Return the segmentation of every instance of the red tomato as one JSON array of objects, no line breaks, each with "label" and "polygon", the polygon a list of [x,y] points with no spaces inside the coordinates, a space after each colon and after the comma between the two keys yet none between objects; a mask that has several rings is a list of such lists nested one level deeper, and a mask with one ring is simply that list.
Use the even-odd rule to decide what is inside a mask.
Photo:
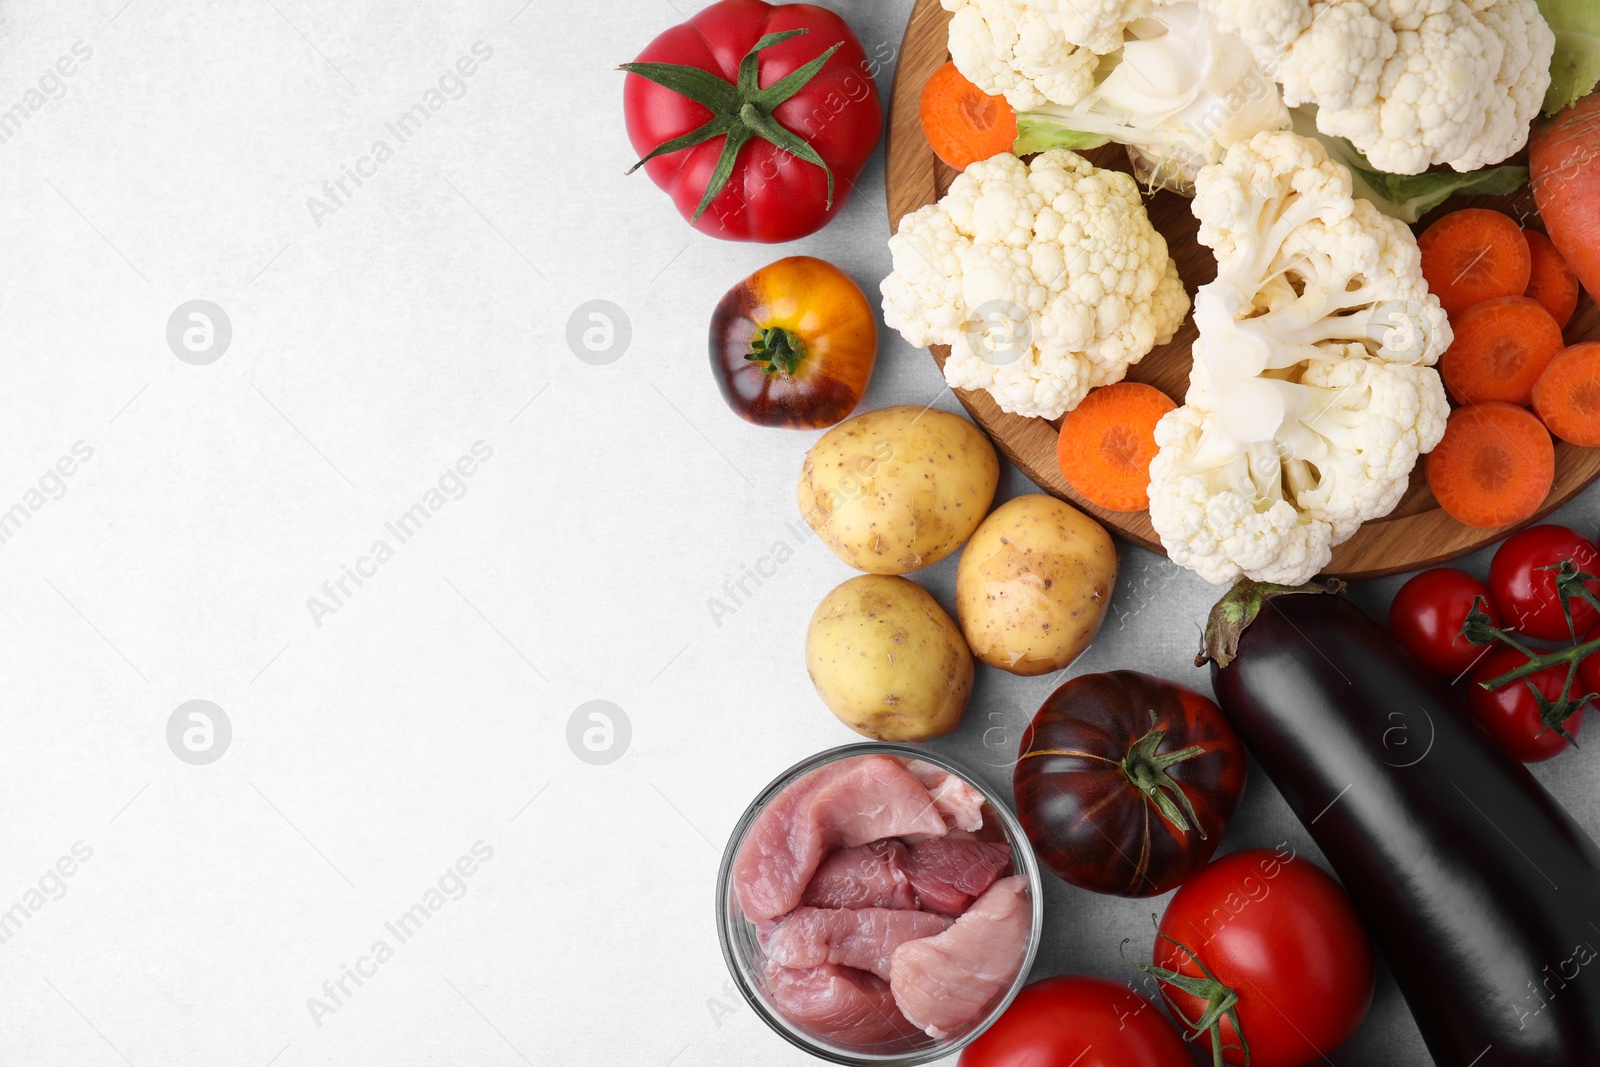
[{"label": "red tomato", "polygon": [[[1245,1064],[1239,1031],[1248,1043],[1250,1067],[1299,1067],[1320,1061],[1353,1034],[1368,1012],[1375,984],[1375,954],[1353,905],[1339,884],[1315,864],[1286,850],[1250,849],[1219,858],[1184,884],[1174,895],[1160,921],[1153,959],[1156,967],[1204,980],[1197,958],[1216,977],[1220,993],[1235,993],[1237,1025],[1225,1014],[1219,1026],[1226,1064]],[[1201,1019],[1207,1001],[1169,984],[1165,990],[1179,1010],[1191,1020]],[[1212,1036],[1204,1033],[1197,1041],[1209,1050]]]},{"label": "red tomato", "polygon": [[[1555,584],[1556,574],[1552,569],[1570,558],[1584,574],[1600,575],[1600,550],[1576,531],[1560,525],[1540,525],[1521,531],[1505,541],[1496,552],[1490,567],[1489,585],[1497,609],[1508,627],[1541,640],[1560,640],[1572,637]],[[1575,632],[1582,633],[1600,623],[1600,608],[1575,597],[1571,605]],[[1600,595],[1600,581],[1585,583],[1593,593]]]},{"label": "red tomato", "polygon": [[[1474,671],[1466,699],[1468,710],[1507,753],[1524,763],[1540,762],[1552,758],[1568,748],[1570,741],[1544,722],[1538,701],[1525,680],[1518,680],[1493,691],[1485,690],[1479,683],[1494,679],[1527,663],[1528,657],[1508,646],[1498,646]],[[1560,700],[1567,673],[1566,666],[1551,666],[1529,676],[1547,700]],[[1581,708],[1560,724],[1574,738],[1581,723]],[[1580,690],[1575,682],[1573,697],[1585,695],[1588,690]]]},{"label": "red tomato", "polygon": [[1184,1042],[1152,1003],[1123,985],[1096,977],[1062,976],[1031,983],[1022,990],[1001,1018],[961,1053],[957,1067],[1190,1067],[1191,1060]]},{"label": "red tomato", "polygon": [[1389,614],[1389,627],[1400,644],[1431,672],[1442,677],[1453,678],[1465,671],[1486,652],[1484,647],[1471,644],[1460,637],[1461,629],[1477,598],[1482,598],[1485,610],[1497,628],[1500,623],[1485,585],[1467,573],[1453,568],[1437,568],[1418,574],[1406,582],[1393,598]]},{"label": "red tomato", "polygon": [[[801,2],[774,6],[760,0],[721,0],[652,40],[633,64],[625,64],[624,111],[630,139],[651,179],[671,195],[680,213],[702,232],[729,240],[776,242],[798,239],[819,229],[842,207],[882,132],[882,115],[871,63],[845,20],[823,8]],[[804,84],[772,92],[777,83],[837,47]],[[717,189],[715,171],[732,137],[733,169]],[[738,85],[741,61],[750,56],[756,70],[754,84]],[[756,50],[763,36],[798,30],[805,32]],[[688,138],[678,147],[651,158],[651,154],[677,138]],[[709,135],[695,141],[697,130]]]}]

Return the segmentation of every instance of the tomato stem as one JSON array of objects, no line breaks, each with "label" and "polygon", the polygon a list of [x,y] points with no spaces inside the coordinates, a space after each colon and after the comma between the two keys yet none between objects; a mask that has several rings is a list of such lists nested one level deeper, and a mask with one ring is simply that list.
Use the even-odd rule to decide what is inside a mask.
[{"label": "tomato stem", "polygon": [[834,174],[813,146],[773,118],[773,110],[799,92],[821,70],[844,42],[838,42],[819,56],[763,89],[759,85],[759,58],[763,50],[810,31],[802,28],[764,35],[741,59],[736,84],[693,65],[646,62],[624,63],[619,68],[689,98],[707,108],[714,117],[696,129],[661,144],[629,168],[630,174],[652,158],[693,147],[720,136],[725,138],[719,159],[691,221],[697,221],[729,181],[741,149],[754,137],[761,137],[785,153],[822,168],[827,178],[827,207],[832,208],[834,193]]},{"label": "tomato stem", "polygon": [[1188,833],[1191,823],[1204,841],[1207,837],[1188,795],[1181,785],[1170,776],[1169,768],[1205,753],[1204,747],[1198,744],[1163,755],[1157,754],[1166,737],[1166,729],[1158,727],[1158,714],[1152,709],[1150,713],[1152,729],[1132,743],[1120,765],[1125,776],[1179,833]]},{"label": "tomato stem", "polygon": [[770,326],[760,330],[751,343],[751,351],[743,358],[763,365],[763,370],[769,375],[775,374],[782,379],[788,380],[794,375],[805,356],[804,342],[793,332],[782,327]]},{"label": "tomato stem", "polygon": [[[1237,1014],[1239,998],[1236,992],[1221,981],[1192,950],[1160,930],[1156,917],[1152,914],[1151,918],[1159,938],[1168,942],[1185,954],[1203,972],[1201,978],[1129,959],[1125,950],[1131,939],[1123,939],[1121,953],[1125,962],[1156,979],[1159,991],[1171,1011],[1190,1032],[1185,1037],[1196,1042],[1203,1035],[1210,1034],[1214,1067],[1224,1067],[1223,1051],[1230,1046],[1242,1049],[1245,1067],[1250,1063],[1250,1049]],[[1204,1002],[1206,1007],[1199,1019],[1191,1019],[1166,989],[1168,984]],[[1237,1046],[1225,1045],[1220,1031],[1223,1018],[1229,1021],[1239,1042]]]}]

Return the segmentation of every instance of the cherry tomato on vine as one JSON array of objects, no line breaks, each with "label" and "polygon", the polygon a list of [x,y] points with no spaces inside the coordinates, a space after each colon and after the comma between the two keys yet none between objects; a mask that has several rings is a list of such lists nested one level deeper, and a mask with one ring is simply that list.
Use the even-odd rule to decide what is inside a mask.
[{"label": "cherry tomato on vine", "polygon": [[1095,977],[1062,975],[1026,985],[1001,1018],[961,1053],[957,1067],[1190,1067],[1191,1059],[1183,1041],[1154,1005],[1122,984]]},{"label": "cherry tomato on vine", "polygon": [[1392,601],[1389,614],[1389,628],[1401,645],[1428,670],[1441,677],[1455,678],[1486,653],[1483,646],[1474,645],[1459,636],[1476,598],[1482,598],[1484,609],[1496,627],[1500,624],[1487,587],[1469,574],[1454,568],[1436,568],[1415,575],[1402,586]]},{"label": "cherry tomato on vine", "polygon": [[[1485,690],[1480,683],[1495,679],[1529,662],[1527,656],[1508,646],[1500,645],[1474,670],[1466,698],[1468,710],[1507,753],[1524,763],[1543,762],[1566,750],[1572,742],[1546,721],[1538,699],[1525,681],[1519,679],[1493,691]],[[1548,701],[1559,702],[1568,672],[1566,666],[1551,666],[1528,676]],[[1560,723],[1561,729],[1575,737],[1582,720],[1581,708]],[[1584,696],[1589,690],[1580,688],[1581,679],[1574,683],[1573,697]]]},{"label": "cherry tomato on vine", "polygon": [[1161,918],[1152,969],[1176,1009],[1191,1023],[1200,1021],[1210,1003],[1236,1002],[1219,1017],[1215,1029],[1192,1038],[1210,1054],[1214,1037],[1223,1046],[1223,1061],[1234,1066],[1247,1063],[1241,1040],[1248,1043],[1249,1067],[1298,1067],[1321,1062],[1356,1031],[1368,1012],[1375,985],[1375,955],[1353,904],[1338,883],[1314,863],[1285,849],[1246,849],[1213,862],[1178,888]]},{"label": "cherry tomato on vine", "polygon": [[[1490,567],[1489,586],[1497,609],[1506,627],[1542,640],[1558,641],[1572,637],[1557,590],[1555,569],[1570,558],[1584,574],[1600,575],[1600,549],[1570,527],[1549,524],[1531,527],[1508,538],[1496,552]],[[1570,601],[1576,633],[1583,633],[1600,623],[1600,609],[1578,596]],[[1600,597],[1600,581],[1583,583],[1594,594]]]}]

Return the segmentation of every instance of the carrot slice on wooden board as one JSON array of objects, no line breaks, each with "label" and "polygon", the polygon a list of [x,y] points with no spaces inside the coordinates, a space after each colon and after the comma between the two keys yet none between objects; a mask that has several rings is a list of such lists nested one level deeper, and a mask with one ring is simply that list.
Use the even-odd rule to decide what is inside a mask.
[{"label": "carrot slice on wooden board", "polygon": [[1058,440],[1058,462],[1068,484],[1091,503],[1113,511],[1136,511],[1148,508],[1149,465],[1158,450],[1153,433],[1158,421],[1177,406],[1165,393],[1147,384],[1124,381],[1092,390],[1078,407],[1064,416]]},{"label": "carrot slice on wooden board", "polygon": [[1600,447],[1600,343],[1588,342],[1567,348],[1553,359],[1533,389],[1532,400],[1535,412],[1552,434],[1567,442],[1584,447]]},{"label": "carrot slice on wooden board", "polygon": [[1529,244],[1531,256],[1531,277],[1525,295],[1543,305],[1555,320],[1563,331],[1574,316],[1580,295],[1580,285],[1577,277],[1548,236],[1536,230],[1525,230],[1524,235]]},{"label": "carrot slice on wooden board", "polygon": [[1016,115],[1003,97],[986,94],[962,75],[953,62],[947,62],[928,79],[920,99],[920,118],[925,137],[937,156],[949,166],[961,171],[973,163],[1010,151],[1017,137]]},{"label": "carrot slice on wooden board", "polygon": [[1543,224],[1552,241],[1592,297],[1600,300],[1600,93],[1594,93],[1549,119],[1537,122],[1531,135],[1529,161],[1532,187]]},{"label": "carrot slice on wooden board", "polygon": [[1422,269],[1431,289],[1451,319],[1474,304],[1501,296],[1520,296],[1525,293],[1531,276],[1531,256],[1527,241],[1516,222],[1501,213],[1485,209],[1465,209],[1447,214],[1429,227],[1418,240],[1422,255]]},{"label": "carrot slice on wooden board", "polygon": [[1515,296],[1484,301],[1452,316],[1454,340],[1439,360],[1439,370],[1448,392],[1460,402],[1468,404],[1501,401],[1526,406],[1531,400],[1534,384],[1564,344],[1561,328],[1541,304],[1527,297]]},{"label": "carrot slice on wooden board", "polygon": [[1516,523],[1534,514],[1550,492],[1554,479],[1554,447],[1548,430],[1530,411],[1507,403],[1495,402],[1456,409],[1450,416],[1443,439],[1427,458],[1426,473],[1434,495],[1444,512],[1468,526],[1490,528]]}]

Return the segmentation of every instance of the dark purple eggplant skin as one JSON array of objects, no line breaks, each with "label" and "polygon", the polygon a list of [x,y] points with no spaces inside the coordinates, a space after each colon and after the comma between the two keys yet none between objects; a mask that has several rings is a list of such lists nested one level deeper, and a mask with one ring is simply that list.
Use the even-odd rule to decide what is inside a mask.
[{"label": "dark purple eggplant skin", "polygon": [[1239,735],[1308,830],[1353,898],[1377,947],[1387,959],[1437,1067],[1597,1067],[1600,1063],[1600,851],[1520,763],[1500,751],[1441,682],[1428,675],[1385,630],[1341,595],[1309,592],[1269,598],[1239,636],[1231,661],[1213,623],[1209,647],[1215,696]]}]

